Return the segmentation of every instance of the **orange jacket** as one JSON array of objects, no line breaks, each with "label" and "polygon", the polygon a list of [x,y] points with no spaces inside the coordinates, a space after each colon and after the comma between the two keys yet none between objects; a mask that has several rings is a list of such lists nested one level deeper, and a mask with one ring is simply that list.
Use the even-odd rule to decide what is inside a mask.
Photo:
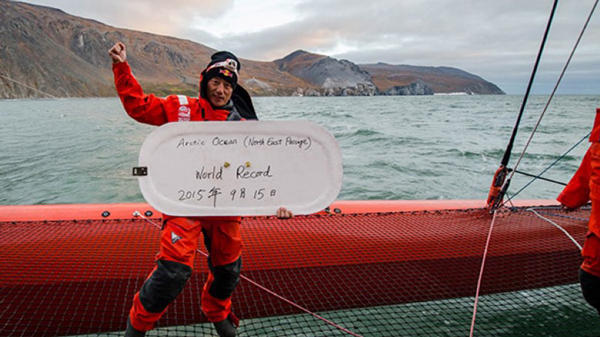
[{"label": "orange jacket", "polygon": [[600,142],[600,108],[597,108],[596,113],[595,119],[592,131],[589,140],[591,142]]},{"label": "orange jacket", "polygon": [[[139,122],[152,125],[159,126],[171,122],[204,121],[224,121],[228,118],[230,111],[222,109],[214,109],[206,99],[202,98],[195,98],[179,95],[171,95],[165,98],[156,97],[153,93],[148,95],[144,93],[140,85],[133,75],[130,66],[126,61],[119,63],[113,63],[112,67],[114,75],[116,89],[124,107],[129,116]],[[221,220],[226,221],[235,220],[240,221],[240,217],[228,217],[211,217],[212,220]],[[165,219],[174,218],[171,216],[165,215]]]},{"label": "orange jacket", "polygon": [[165,98],[156,97],[153,93],[148,95],[144,93],[140,85],[132,74],[131,69],[127,62],[122,62],[113,64],[113,70],[116,88],[119,96],[128,115],[139,122],[158,126],[169,122],[186,121],[222,121],[226,120],[229,114],[229,110],[213,109],[207,100],[200,98],[192,98],[187,96],[177,95],[171,95]]},{"label": "orange jacket", "polygon": [[[600,203],[600,107],[596,112],[596,116],[591,134],[589,139],[592,144],[586,153],[581,164],[573,177],[557,198],[560,203],[571,208],[577,208],[585,204],[589,201]],[[597,218],[596,213],[593,209],[589,225],[589,230],[600,236],[600,218]]]},{"label": "orange jacket", "polygon": [[[592,157],[591,152],[592,148],[590,147],[586,153],[577,171],[568,184],[559,195],[557,199],[560,203],[571,208],[577,208],[587,203],[591,199],[590,190],[590,182],[592,174]],[[593,128],[589,140],[590,142],[595,143],[600,142],[600,108],[597,109]],[[600,193],[596,195],[600,197]]]},{"label": "orange jacket", "polygon": [[590,201],[590,185],[589,183],[591,175],[591,160],[590,149],[586,153],[580,166],[568,184],[559,195],[557,199],[560,203],[570,208],[578,208]]}]

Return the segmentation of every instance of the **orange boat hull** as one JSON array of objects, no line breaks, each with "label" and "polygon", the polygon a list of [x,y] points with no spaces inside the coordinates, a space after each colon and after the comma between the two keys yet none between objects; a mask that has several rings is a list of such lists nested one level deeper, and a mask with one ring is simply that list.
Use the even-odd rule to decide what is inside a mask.
[{"label": "orange boat hull", "polygon": [[[266,217],[243,218],[243,279],[235,294],[235,312],[244,319],[301,313],[300,306],[315,312],[380,306],[473,296],[492,217],[483,207],[485,201],[417,201],[411,202],[341,201],[332,205],[328,211],[284,221]],[[158,249],[160,215],[146,204],[107,205],[0,206],[0,254],[1,269],[0,282],[6,303],[12,303],[10,315],[3,314],[0,319],[1,332],[14,331],[24,334],[63,335],[122,330],[132,298],[154,265],[153,259]],[[528,213],[507,211],[497,217],[483,280],[482,294],[538,288],[577,282],[577,267],[581,260],[577,247],[553,226]],[[163,326],[196,324],[206,322],[199,309],[200,290],[207,271],[205,259],[199,257],[190,283],[161,322]],[[586,230],[586,220],[569,220],[565,227],[581,242]],[[85,328],[72,324],[59,324],[60,316],[85,319]],[[294,302],[297,306],[283,303],[264,290],[267,289]],[[133,216],[135,210],[148,215],[146,219]],[[533,204],[552,204],[552,201],[537,201]],[[50,320],[41,327],[36,322]]]}]

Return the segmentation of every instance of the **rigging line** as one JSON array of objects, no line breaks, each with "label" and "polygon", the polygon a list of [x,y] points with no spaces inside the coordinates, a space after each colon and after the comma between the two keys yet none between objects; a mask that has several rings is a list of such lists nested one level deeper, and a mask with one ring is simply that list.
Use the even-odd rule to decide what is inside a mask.
[{"label": "rigging line", "polygon": [[8,80],[13,82],[30,89],[47,96],[54,99],[59,99],[59,98],[50,94],[44,92],[21,82],[15,80],[6,76],[0,74],[0,78],[1,77]]},{"label": "rigging line", "polygon": [[558,4],[558,0],[554,0],[553,6],[549,17],[543,37],[530,78],[520,109],[517,119],[513,128],[511,136],[499,167],[494,175],[487,201],[487,207],[491,212],[499,207],[510,184],[511,179],[506,180],[508,165],[516,137],[519,125],[522,118],[535,77],[544,49],[556,9]]},{"label": "rigging line", "polygon": [[540,47],[537,56],[523,100],[520,109],[513,131],[506,150],[503,157],[501,164],[506,167],[508,164],[520,122],[524,112],[525,107],[527,103],[528,99],[537,71],[549,32],[553,19],[558,4],[558,0],[555,0],[551,11]]},{"label": "rigging line", "polygon": [[246,281],[247,281],[261,289],[285,302],[310,315],[346,333],[356,337],[363,337],[333,322],[326,319],[295,303],[272,291],[242,275],[239,276]]},{"label": "rigging line", "polygon": [[[351,331],[315,313],[280,295],[256,282],[241,274],[240,273],[240,278],[248,282],[262,290],[283,301],[308,314],[348,334],[357,337],[364,337]],[[144,219],[160,229],[161,226],[147,218],[138,211],[137,210],[132,214],[136,217],[138,216]],[[196,251],[206,257],[208,257],[208,254],[199,249]]]},{"label": "rigging line", "polygon": [[136,210],[136,211],[133,212],[133,216],[135,217],[139,217],[138,216],[144,219],[148,222],[152,224],[158,228],[161,229],[161,226],[143,215],[142,214],[142,213]]},{"label": "rigging line", "polygon": [[[589,217],[588,219],[575,217],[566,215],[552,213],[544,212],[538,212],[541,214],[568,219],[580,221],[589,221]],[[527,207],[532,209],[557,210],[561,210],[561,206],[541,206],[537,207]],[[518,209],[520,208],[516,206],[509,200],[511,204],[513,209]],[[584,206],[579,209],[584,209],[588,210],[591,208],[585,208],[585,206]],[[587,225],[584,226],[587,227]]]},{"label": "rigging line", "polygon": [[[63,99],[62,97],[58,97],[40,90],[30,86],[26,84],[13,79],[7,76],[0,74],[0,77],[4,78],[17,84],[35,91],[41,94],[54,99]],[[86,109],[85,107],[87,106],[83,105],[80,109],[91,113],[94,113],[94,111]],[[109,121],[106,117],[105,120]],[[99,125],[95,124],[95,125],[99,127]]]},{"label": "rigging line", "polygon": [[[589,219],[575,217],[559,214],[550,213],[546,212],[537,212],[544,215],[558,217],[566,219],[581,221],[589,222]],[[587,223],[584,227],[588,227]]]},{"label": "rigging line", "polygon": [[[15,80],[6,76],[0,74],[0,78],[1,77],[13,82],[30,89],[40,93],[51,98],[59,100],[64,98],[58,97],[53,95],[32,87],[24,83]],[[82,105],[77,108],[82,111],[87,112],[95,116],[99,116],[96,112],[90,109],[88,109],[87,105]],[[92,123],[96,128],[106,130],[114,130],[110,128],[101,127],[95,120],[91,119],[86,120]],[[106,121],[111,123],[113,122],[104,116],[101,117]],[[40,98],[35,98],[38,99]]]},{"label": "rigging line", "polygon": [[585,139],[589,138],[591,132],[590,132],[581,139],[564,153],[551,164],[537,176],[533,179],[531,180],[518,191],[506,200],[502,205],[507,204],[505,203],[509,201],[525,189],[530,185],[537,179],[539,178],[544,180],[548,180],[549,179],[541,178],[542,175],[556,164],[572,151],[574,149],[582,143]]},{"label": "rigging line", "polygon": [[563,228],[549,219],[544,217],[540,214],[536,212],[534,208],[530,208],[526,210],[532,212],[535,214],[540,218],[548,222],[560,230],[577,246],[580,251],[582,250],[582,246],[576,241],[570,233],[569,233]]},{"label": "rigging line", "polygon": [[526,172],[515,170],[515,172],[526,176],[536,178],[533,180],[538,179],[543,180],[549,182],[564,186],[568,186],[567,185],[566,183],[551,179],[542,177],[541,174],[537,175],[531,174]]},{"label": "rigging line", "polygon": [[[596,0],[593,6],[581,31],[564,67],[542,112],[539,117],[537,122],[534,127],[531,134],[528,139],[525,146],[506,183],[505,182],[506,188],[502,188],[505,190],[507,189],[516,171],[516,170],[523,158],[527,149],[531,142],[535,133],[540,124],[542,119],[546,112],[560,84],[573,57],[593,15],[597,6],[599,0]],[[511,138],[511,142],[515,141]],[[517,133],[514,131],[513,135]],[[552,17],[554,13],[554,7]],[[512,143],[511,148],[512,150]]]},{"label": "rigging line", "polygon": [[482,259],[480,271],[477,283],[473,312],[472,320],[469,337],[473,337],[475,323],[476,319],[478,303],[482,280],[485,264],[487,257],[488,250],[492,234],[495,221],[496,220],[497,210],[493,210],[493,217],[490,226],[489,232],[487,237]]},{"label": "rigging line", "polygon": [[[585,219],[586,218],[580,218],[566,215],[553,213],[543,212],[538,212],[541,214],[569,219],[581,221],[589,221],[589,218]],[[536,207],[528,207],[535,210],[562,210],[562,206],[540,206]],[[582,206],[578,209],[583,210],[591,210],[590,204],[587,204]]]},{"label": "rigging line", "polygon": [[510,202],[511,206],[514,208],[518,207],[517,206],[516,207],[512,201],[512,198],[515,196],[511,197],[509,195],[507,190],[506,195],[510,197],[507,199],[505,203],[501,204],[501,206],[504,206],[505,204]]}]

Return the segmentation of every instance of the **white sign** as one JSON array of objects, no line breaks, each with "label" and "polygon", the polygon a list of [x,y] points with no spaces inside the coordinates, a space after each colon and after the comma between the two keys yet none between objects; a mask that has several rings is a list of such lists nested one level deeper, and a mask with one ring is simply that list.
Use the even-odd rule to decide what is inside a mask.
[{"label": "white sign", "polygon": [[343,171],[341,153],[337,141],[327,130],[317,124],[306,121],[283,122],[279,121],[240,121],[234,122],[179,122],[166,124],[154,130],[143,143],[139,157],[139,168],[147,168],[147,175],[139,177],[141,192],[148,203],[164,214],[180,216],[274,215],[280,206],[284,206],[296,214],[308,214],[317,212],[332,204],[341,189]]}]

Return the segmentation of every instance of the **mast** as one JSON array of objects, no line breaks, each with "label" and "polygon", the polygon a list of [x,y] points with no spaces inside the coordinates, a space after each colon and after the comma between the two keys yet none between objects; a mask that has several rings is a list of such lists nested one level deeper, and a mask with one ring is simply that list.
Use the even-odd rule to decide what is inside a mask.
[{"label": "mast", "polygon": [[512,134],[499,167],[496,171],[494,175],[488,196],[486,207],[492,212],[499,207],[510,184],[511,179],[505,180],[509,170],[508,165],[520,122],[524,112],[540,61],[556,10],[558,4],[558,0],[554,0],[553,6],[548,20],[544,34],[530,78],[519,112]]}]

